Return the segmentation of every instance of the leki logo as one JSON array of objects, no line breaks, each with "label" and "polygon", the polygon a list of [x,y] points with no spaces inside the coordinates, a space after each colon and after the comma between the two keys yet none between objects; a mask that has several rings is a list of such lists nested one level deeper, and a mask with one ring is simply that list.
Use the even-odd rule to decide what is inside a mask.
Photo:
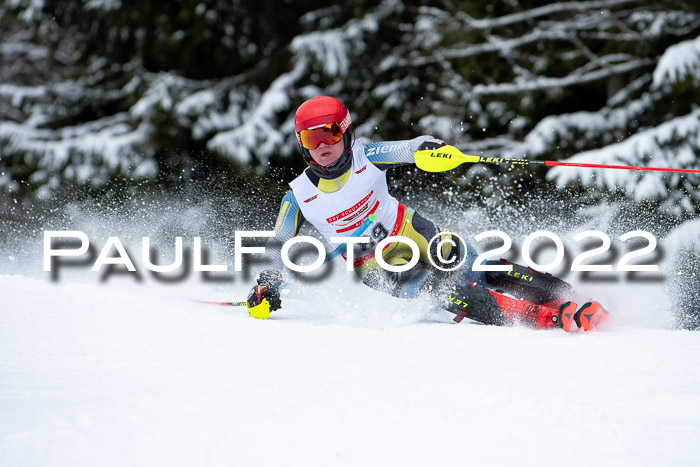
[{"label": "leki logo", "polygon": [[452,158],[452,155],[451,154],[436,152],[432,152],[430,155],[430,157],[439,158],[444,158],[448,159]]},{"label": "leki logo", "polygon": [[517,279],[521,279],[521,280],[530,282],[534,279],[532,275],[523,274],[519,272],[508,271],[506,275],[511,276]]}]

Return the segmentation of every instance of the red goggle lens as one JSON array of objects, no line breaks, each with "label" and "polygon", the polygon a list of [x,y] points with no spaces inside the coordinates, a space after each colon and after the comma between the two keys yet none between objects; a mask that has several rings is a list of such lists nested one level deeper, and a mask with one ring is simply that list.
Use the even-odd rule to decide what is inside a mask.
[{"label": "red goggle lens", "polygon": [[321,141],[327,144],[332,145],[337,143],[343,139],[343,134],[338,123],[329,123],[319,127],[311,129],[301,130],[299,134],[302,146],[307,149],[313,149],[317,148]]}]

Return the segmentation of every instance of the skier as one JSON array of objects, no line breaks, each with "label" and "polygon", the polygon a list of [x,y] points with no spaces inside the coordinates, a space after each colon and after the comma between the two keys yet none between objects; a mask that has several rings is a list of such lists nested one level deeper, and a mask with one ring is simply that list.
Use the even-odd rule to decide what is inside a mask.
[{"label": "skier", "polygon": [[[306,100],[295,113],[295,132],[301,155],[308,166],[301,175],[290,183],[291,188],[283,198],[273,237],[267,243],[266,252],[274,267],[261,272],[247,299],[247,307],[251,316],[264,319],[281,307],[282,261],[279,254],[282,244],[296,235],[305,221],[309,221],[333,245],[330,238],[357,236],[365,228],[361,235],[369,239],[368,243],[353,245],[353,269],[364,284],[398,297],[409,298],[426,293],[437,297],[442,307],[456,315],[455,321],[459,322],[465,317],[487,324],[500,325],[522,322],[539,329],[554,328],[590,330],[607,317],[607,313],[598,302],[587,302],[577,310],[577,304],[565,298],[572,291],[569,284],[551,275],[513,264],[510,272],[472,271],[477,254],[475,249],[395,199],[388,192],[385,170],[414,163],[414,152],[425,149],[436,149],[446,144],[430,136],[421,136],[410,140],[373,143],[367,146],[355,139],[350,113],[339,100],[327,95]],[[390,272],[379,265],[375,256],[375,246],[387,236],[402,236],[413,240],[419,246],[420,258],[417,264],[405,272]],[[403,242],[392,242],[382,250],[381,257],[390,265],[408,264],[413,254],[411,248]],[[465,260],[460,269],[450,272],[436,266],[451,264],[455,259]],[[500,259],[486,264],[509,264]],[[443,242],[431,241],[435,236]]]}]

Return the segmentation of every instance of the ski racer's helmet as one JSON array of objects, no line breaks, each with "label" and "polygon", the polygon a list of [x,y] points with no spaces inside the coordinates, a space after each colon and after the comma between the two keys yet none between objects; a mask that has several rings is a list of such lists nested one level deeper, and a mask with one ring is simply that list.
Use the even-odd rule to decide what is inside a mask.
[{"label": "ski racer's helmet", "polygon": [[[321,178],[330,179],[336,178],[343,174],[350,168],[352,160],[352,147],[354,136],[350,114],[346,107],[337,99],[327,96],[318,96],[305,101],[297,110],[295,116],[295,132],[301,153],[310,170]],[[309,149],[317,148],[321,141],[330,144],[336,144],[342,139],[344,143],[344,151],[338,160],[330,166],[322,166],[312,159]]]}]

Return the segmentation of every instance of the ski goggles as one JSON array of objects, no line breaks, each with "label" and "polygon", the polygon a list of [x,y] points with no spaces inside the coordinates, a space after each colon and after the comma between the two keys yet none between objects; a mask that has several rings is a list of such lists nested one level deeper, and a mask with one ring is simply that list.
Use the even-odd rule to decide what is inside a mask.
[{"label": "ski goggles", "polygon": [[306,149],[316,149],[321,142],[331,145],[338,143],[343,139],[343,131],[342,131],[339,123],[328,123],[309,129],[301,130],[298,134],[301,145]]}]

